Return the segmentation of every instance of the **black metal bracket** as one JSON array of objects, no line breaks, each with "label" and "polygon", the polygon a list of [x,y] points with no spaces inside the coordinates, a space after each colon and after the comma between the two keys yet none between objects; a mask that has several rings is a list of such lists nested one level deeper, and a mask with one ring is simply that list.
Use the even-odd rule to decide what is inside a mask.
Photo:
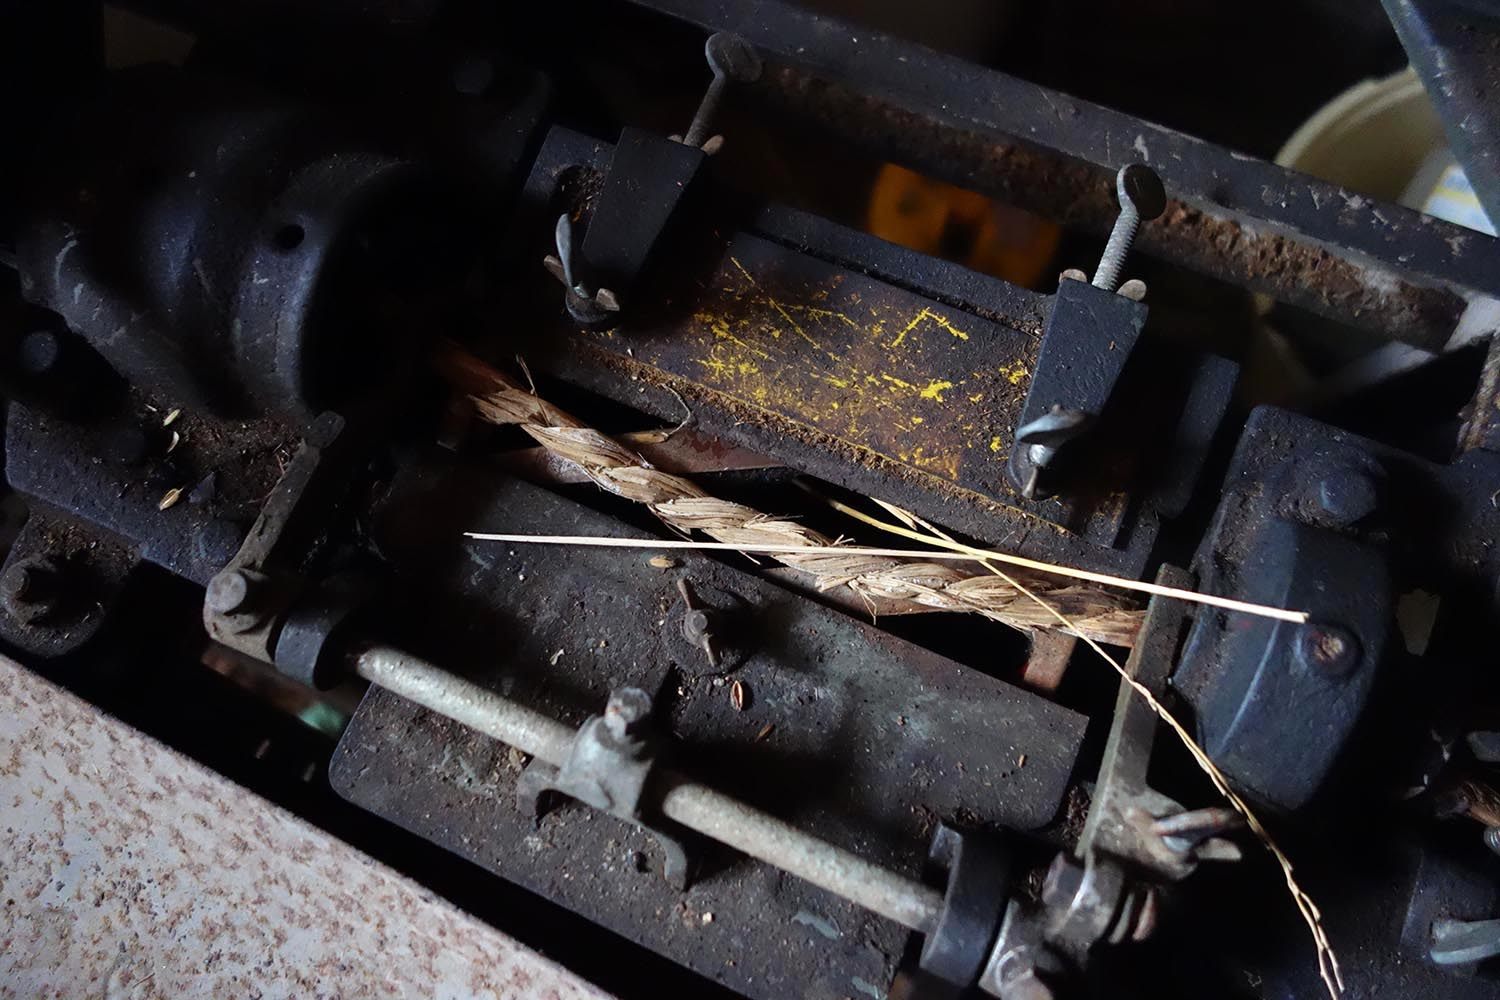
[{"label": "black metal bracket", "polygon": [[1013,482],[1030,500],[1065,490],[1065,473],[1055,468],[1057,456],[1067,442],[1081,435],[1103,413],[1145,323],[1148,309],[1139,302],[1078,280],[1063,279],[1053,302],[1027,396],[1021,412],[1007,470]]}]

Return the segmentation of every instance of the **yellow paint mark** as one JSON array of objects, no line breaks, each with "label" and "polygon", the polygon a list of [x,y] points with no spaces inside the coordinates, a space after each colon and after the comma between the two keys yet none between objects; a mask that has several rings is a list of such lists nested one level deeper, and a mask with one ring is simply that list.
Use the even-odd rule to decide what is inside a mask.
[{"label": "yellow paint mark", "polygon": [[959,459],[956,454],[945,454],[931,455],[926,453],[924,446],[919,446],[908,452],[898,452],[898,457],[903,461],[922,469],[939,473],[951,480],[956,480],[958,476]]},{"label": "yellow paint mark", "polygon": [[[791,311],[801,312],[812,320],[819,321],[832,319],[841,322],[850,328],[858,330],[860,326],[844,312],[807,305],[789,304],[785,307]],[[826,292],[822,294],[826,297]]]},{"label": "yellow paint mark", "polygon": [[934,312],[929,307],[925,307],[915,315],[888,346],[893,349],[901,346],[907,335],[925,320],[930,320],[936,325],[959,339],[967,341],[970,335],[956,326],[946,318]]},{"label": "yellow paint mark", "polygon": [[893,349],[901,346],[905,338],[927,315],[929,311],[925,307],[902,329],[895,339],[888,346]]},{"label": "yellow paint mark", "polygon": [[[763,291],[751,275],[735,257],[731,256],[730,260],[751,287],[755,289],[772,309],[776,311],[791,328],[808,343],[835,361],[840,360],[837,356],[827,350],[808,334],[781,303]],[[779,333],[772,327],[773,337],[779,337]]]},{"label": "yellow paint mark", "polygon": [[844,389],[850,388],[851,384],[848,380],[842,379],[830,374],[818,372],[812,373],[823,381],[837,388]]},{"label": "yellow paint mark", "polygon": [[[922,454],[914,461],[911,452],[890,444],[871,444],[861,450],[865,453],[890,461],[924,465],[933,472],[943,471],[949,476],[953,490],[980,509],[1000,513],[1025,523],[1033,530],[1063,537],[1069,534],[1067,529],[1037,516],[1033,512],[1001,502],[957,483],[962,452],[945,457]],[[771,378],[772,391],[767,401],[775,410],[775,421],[780,425],[810,433],[830,433],[830,423],[821,423],[808,412],[805,397],[782,401],[784,385]],[[856,395],[845,400],[836,423],[849,438],[861,437],[860,422],[864,406],[871,404],[886,408],[893,406],[889,394]],[[760,394],[732,384],[714,391],[726,398],[750,405],[753,397]],[[637,360],[620,358],[621,363],[631,370],[660,379],[662,373]],[[690,393],[696,384],[690,376],[669,376],[662,382]],[[965,443],[966,448],[983,447],[983,441]],[[850,372],[849,377],[857,381],[863,377],[863,373]],[[839,402],[830,400],[827,405],[832,409],[840,409]]]},{"label": "yellow paint mark", "polygon": [[998,453],[1001,449],[1001,439],[998,435],[992,437],[989,446],[990,452]]},{"label": "yellow paint mark", "polygon": [[977,393],[969,396],[968,398],[971,403],[978,403],[983,399],[984,393]]},{"label": "yellow paint mark", "polygon": [[943,402],[943,392],[954,387],[954,382],[943,380],[934,380],[929,382],[928,386],[920,391],[919,396],[924,399],[929,399],[939,402]]},{"label": "yellow paint mark", "polygon": [[1030,370],[1023,364],[1018,362],[1012,365],[1001,365],[998,370],[1007,380],[1012,385],[1018,385],[1030,375]]},{"label": "yellow paint mark", "polygon": [[926,310],[929,316],[937,325],[951,334],[958,339],[966,341],[970,339],[968,333],[957,327],[947,319],[937,314],[933,313],[929,310]]},{"label": "yellow paint mark", "polygon": [[913,384],[891,375],[887,374],[881,374],[880,379],[891,383],[896,387],[914,392],[918,391],[917,387]]},{"label": "yellow paint mark", "polygon": [[722,377],[729,372],[730,366],[711,354],[708,358],[695,359],[696,363],[706,368],[716,376]]},{"label": "yellow paint mark", "polygon": [[726,320],[706,312],[699,312],[694,314],[694,320],[709,327],[715,339],[729,341],[765,360],[771,360],[771,356],[766,352],[740,339],[732,333]]},{"label": "yellow paint mark", "polygon": [[909,421],[914,425],[919,425],[924,422],[924,418],[917,416],[912,416]]}]

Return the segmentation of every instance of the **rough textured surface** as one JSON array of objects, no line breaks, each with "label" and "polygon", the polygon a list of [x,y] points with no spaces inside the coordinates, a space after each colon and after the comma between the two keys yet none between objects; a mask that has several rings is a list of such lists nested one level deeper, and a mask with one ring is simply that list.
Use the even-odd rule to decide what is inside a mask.
[{"label": "rough textured surface", "polygon": [[0,998],[292,997],[339,998],[408,996],[556,1000],[605,997],[601,992],[342,843],[123,725],[7,660],[0,659],[0,917]]},{"label": "rough textured surface", "polygon": [[1418,344],[1445,341],[1463,303],[1446,289],[1457,286],[1494,296],[1497,241],[1403,207],[1381,202],[1165,127],[864,28],[854,30],[837,20],[778,0],[638,0],[669,17],[714,30],[734,31],[756,46],[768,65],[760,80],[745,93],[822,131],[830,140],[856,144],[880,157],[1037,212],[1058,221],[1102,231],[1114,217],[1109,207],[1110,175],[1124,163],[1140,160],[1159,172],[1169,193],[1192,211],[1146,225],[1139,244],[1151,253],[1392,338]]},{"label": "rough textured surface", "polygon": [[[1087,721],[1082,716],[757,580],[733,568],[687,552],[653,566],[651,553],[457,541],[458,527],[586,534],[641,533],[598,513],[470,463],[424,469],[414,462],[394,481],[371,523],[372,538],[401,573],[397,646],[574,727],[599,710],[612,688],[631,684],[655,693],[657,723],[671,735],[673,768],[870,861],[916,877],[936,820],[1036,830],[1055,818]],[[535,824],[518,810],[514,788],[526,757],[383,690],[371,689],[351,722],[330,767],[330,782],[348,800],[749,997],[839,1000],[886,988],[908,940],[907,931],[830,894],[696,836],[689,845],[699,876],[684,894],[660,876],[661,853],[649,836],[613,817],[566,803]],[[683,635],[679,579],[719,615],[722,660],[716,669]]]},{"label": "rough textured surface", "polygon": [[1114,591],[1036,572],[1013,570],[1010,578],[939,562],[846,554],[830,539],[791,519],[765,514],[747,506],[714,498],[692,481],[649,465],[627,447],[556,408],[500,372],[455,349],[442,354],[440,364],[452,381],[475,391],[471,398],[482,419],[500,425],[517,425],[550,451],[575,463],[604,490],[644,504],[669,526],[688,535],[697,530],[720,542],[741,545],[792,545],[806,551],[776,553],[774,560],[812,575],[821,590],[851,589],[868,600],[870,613],[898,614],[937,609],[980,614],[1018,628],[1050,628],[1056,616],[1016,584],[1044,598],[1071,621],[1070,630],[1105,643],[1128,645],[1133,641],[1141,613]]}]

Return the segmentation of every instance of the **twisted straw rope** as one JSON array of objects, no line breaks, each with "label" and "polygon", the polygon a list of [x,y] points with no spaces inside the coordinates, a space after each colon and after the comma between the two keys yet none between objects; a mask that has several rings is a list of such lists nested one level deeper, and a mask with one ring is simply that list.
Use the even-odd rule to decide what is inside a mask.
[{"label": "twisted straw rope", "polygon": [[880,613],[895,614],[941,611],[976,613],[1019,629],[1058,628],[1058,618],[1026,595],[1015,583],[1042,597],[1068,618],[1070,633],[1115,645],[1132,645],[1144,614],[1120,595],[1101,586],[1028,573],[1012,573],[1013,580],[937,562],[845,554],[833,540],[794,521],[765,514],[745,505],[712,497],[688,479],[652,467],[627,448],[535,395],[508,377],[451,344],[439,351],[437,367],[452,384],[468,393],[480,417],[491,424],[517,426],[547,450],[578,465],[592,481],[609,492],[643,504],[668,525],[686,534],[698,530],[720,542],[750,546],[765,544],[806,546],[808,552],[775,555],[776,561],[812,576],[819,591],[846,585]]}]

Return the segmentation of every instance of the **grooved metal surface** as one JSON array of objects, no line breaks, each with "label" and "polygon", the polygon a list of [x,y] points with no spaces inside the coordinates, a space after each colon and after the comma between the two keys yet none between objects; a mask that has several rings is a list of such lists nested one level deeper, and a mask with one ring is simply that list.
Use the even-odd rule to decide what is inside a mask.
[{"label": "grooved metal surface", "polygon": [[345,844],[156,742],[8,660],[0,658],[0,952],[0,999],[211,997],[216,998],[483,998],[490,1000],[605,1000],[607,995]]}]

